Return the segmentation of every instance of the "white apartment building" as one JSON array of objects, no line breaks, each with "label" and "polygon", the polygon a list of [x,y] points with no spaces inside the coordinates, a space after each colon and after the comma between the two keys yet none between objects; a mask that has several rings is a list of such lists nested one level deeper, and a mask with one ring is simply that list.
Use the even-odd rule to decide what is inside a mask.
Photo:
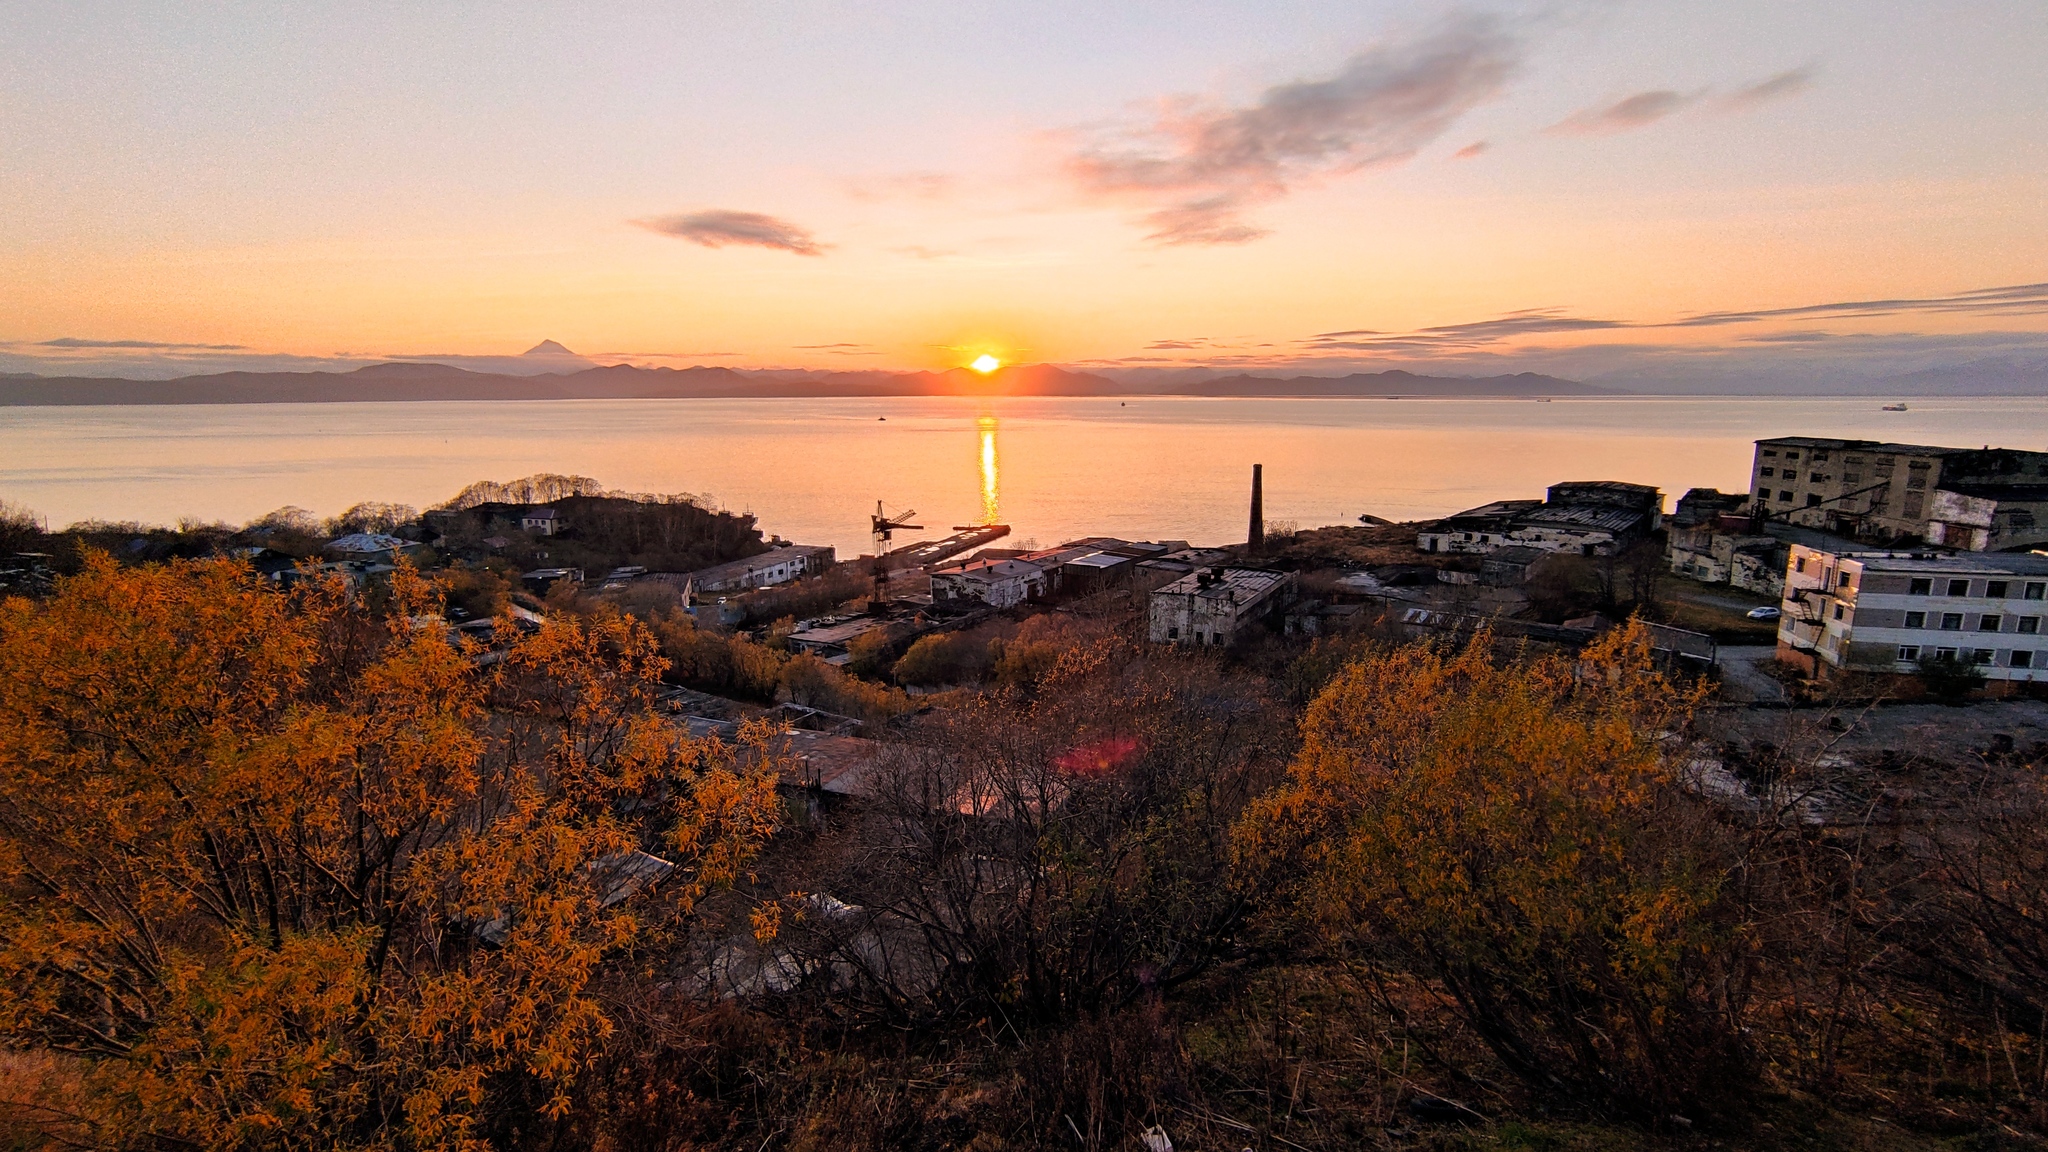
[{"label": "white apartment building", "polygon": [[1929,551],[1829,551],[1795,544],[1788,563],[1778,638],[1779,656],[1826,676],[1829,672],[1915,673],[1921,661],[1946,658],[1973,664],[1991,681],[2048,680],[2048,640],[2042,636],[2043,617],[2048,615],[2048,556],[2029,554],[1945,554]]}]

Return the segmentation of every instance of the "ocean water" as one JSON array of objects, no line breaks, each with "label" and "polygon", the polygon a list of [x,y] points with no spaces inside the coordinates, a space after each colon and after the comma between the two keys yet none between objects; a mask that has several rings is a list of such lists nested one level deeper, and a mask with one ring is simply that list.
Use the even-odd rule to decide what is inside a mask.
[{"label": "ocean water", "polygon": [[1305,526],[1354,522],[1362,512],[1399,520],[1439,515],[1500,498],[1537,497],[1555,480],[1616,479],[1659,485],[1672,501],[1688,487],[1744,488],[1754,438],[1795,433],[1970,446],[2048,449],[2048,402],[2038,398],[1913,399],[1909,413],[1885,413],[1878,398],[1619,398],[1532,400],[1279,400],[1128,397],[1123,399],[1011,398],[753,399],[0,408],[0,498],[29,507],[57,526],[88,518],[166,523],[185,517],[240,523],[287,504],[329,515],[364,499],[430,506],[473,481],[551,472],[591,476],[618,490],[698,493],[714,505],[755,514],[766,531],[855,554],[870,549],[867,518],[880,499],[892,513],[914,508],[929,532],[899,534],[896,544],[984,521],[1012,524],[1016,540],[1048,544],[1087,534],[1223,543],[1244,539],[1251,464],[1264,464],[1266,520]]}]

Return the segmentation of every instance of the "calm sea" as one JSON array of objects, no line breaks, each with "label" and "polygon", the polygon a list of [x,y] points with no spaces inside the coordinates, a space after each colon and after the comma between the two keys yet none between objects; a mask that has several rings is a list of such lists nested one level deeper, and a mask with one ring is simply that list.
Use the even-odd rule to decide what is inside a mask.
[{"label": "calm sea", "polygon": [[29,506],[56,526],[87,518],[170,523],[185,516],[239,523],[286,504],[329,515],[364,499],[429,506],[479,478],[506,480],[541,471],[589,475],[616,489],[698,493],[720,507],[756,514],[765,530],[854,553],[868,549],[867,518],[879,499],[893,512],[911,508],[933,533],[991,520],[1013,525],[1016,539],[1047,544],[1088,533],[1218,543],[1244,539],[1249,466],[1264,464],[1267,520],[1307,526],[1353,522],[1364,512],[1399,520],[1438,515],[1499,498],[1539,497],[1546,483],[1570,479],[1619,479],[1660,485],[1671,500],[1690,486],[1745,487],[1753,439],[1785,433],[1878,438],[1937,444],[2048,449],[2048,400],[2015,398],[1914,400],[1908,413],[1883,413],[1880,399],[1661,398],[1525,400],[893,399],[647,400],[46,408],[0,408],[0,498]]}]

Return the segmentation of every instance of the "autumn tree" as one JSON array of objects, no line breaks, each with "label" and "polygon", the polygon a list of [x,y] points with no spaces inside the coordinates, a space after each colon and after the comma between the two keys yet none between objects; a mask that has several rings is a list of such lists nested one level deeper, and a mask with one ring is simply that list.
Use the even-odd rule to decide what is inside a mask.
[{"label": "autumn tree", "polygon": [[1484,635],[1454,654],[1420,646],[1367,654],[1328,685],[1304,718],[1302,748],[1283,787],[1257,802],[1238,830],[1235,851],[1243,876],[1291,875],[1294,921],[1355,952],[1373,972],[1417,976],[1515,1073],[1542,1092],[1662,1119],[1742,1083],[1748,1064],[1737,1026],[1744,1008],[1745,954],[1724,884],[1736,851],[1702,803],[1681,786],[1675,755],[1691,701],[1653,672],[1642,628],[1618,629],[1578,657],[1497,662]]},{"label": "autumn tree", "polygon": [[[12,1045],[71,1055],[83,1074],[76,1121],[98,1142],[125,1146],[482,1148],[505,1123],[540,1125],[565,1114],[576,1074],[613,1026],[591,985],[655,915],[686,915],[696,897],[735,876],[772,829],[773,764],[743,769],[719,746],[691,741],[647,707],[664,662],[647,631],[618,615],[552,622],[489,653],[445,631],[430,586],[402,568],[380,616],[337,582],[275,591],[232,562],[189,562],[125,569],[96,554],[46,602],[0,605],[0,1034]],[[668,872],[659,902],[628,899]]]}]

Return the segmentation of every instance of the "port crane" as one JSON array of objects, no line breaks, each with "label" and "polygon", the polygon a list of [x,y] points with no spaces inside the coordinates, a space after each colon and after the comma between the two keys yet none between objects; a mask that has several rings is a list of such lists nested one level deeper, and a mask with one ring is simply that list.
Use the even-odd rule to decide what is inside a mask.
[{"label": "port crane", "polygon": [[878,500],[871,524],[875,555],[878,560],[887,553],[895,531],[902,530],[912,531],[921,530],[924,526],[911,522],[916,515],[915,510],[907,510],[893,517],[886,514],[882,502]]}]

